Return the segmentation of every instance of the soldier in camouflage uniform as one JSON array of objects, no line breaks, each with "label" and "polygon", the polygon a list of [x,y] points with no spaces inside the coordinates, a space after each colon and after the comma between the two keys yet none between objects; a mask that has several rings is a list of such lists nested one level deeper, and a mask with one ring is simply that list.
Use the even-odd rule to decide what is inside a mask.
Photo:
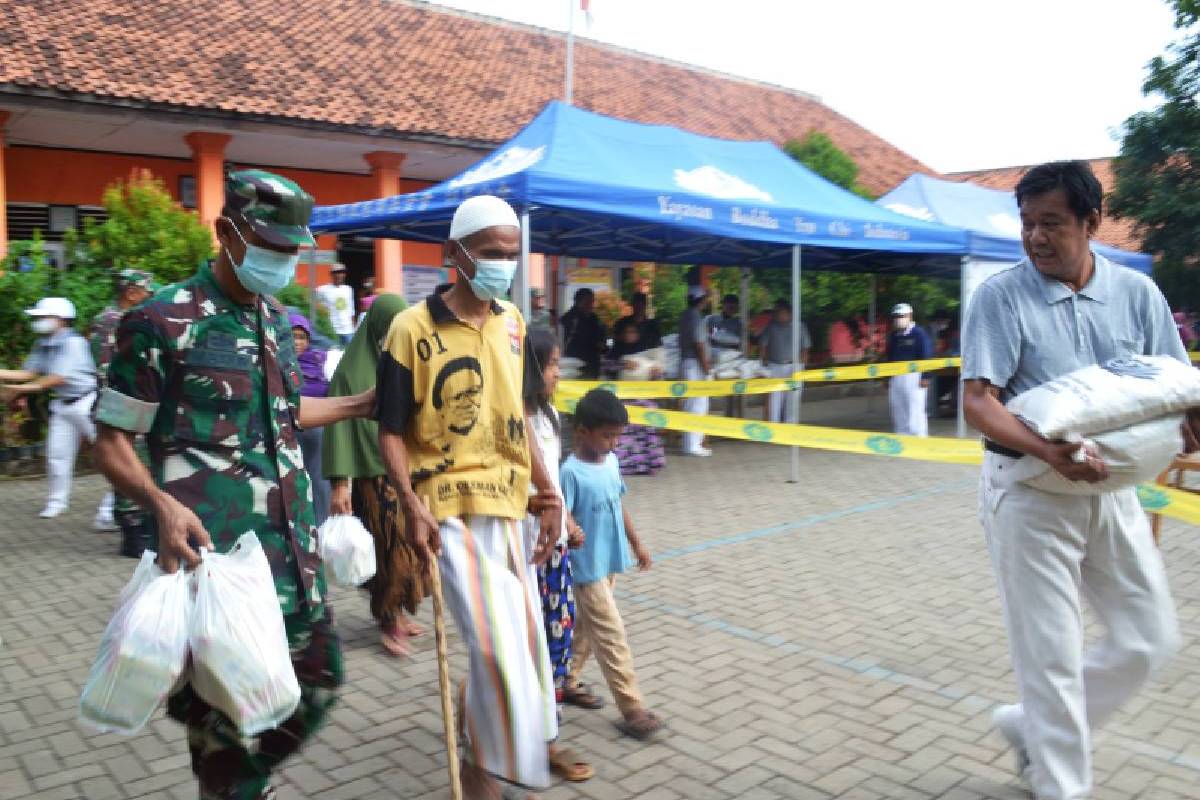
[{"label": "soldier in camouflage uniform", "polygon": [[[116,348],[116,335],[120,319],[127,310],[141,303],[160,288],[150,273],[127,268],[117,271],[114,283],[115,293],[114,302],[101,311],[93,320],[89,333],[89,338],[97,368],[97,376],[100,391],[107,385],[107,370]],[[121,555],[138,559],[148,544],[149,533],[144,512],[129,497],[116,493],[114,499],[113,520],[122,533]],[[134,444],[142,464],[149,464],[144,436],[139,436]]]},{"label": "soldier in camouflage uniform", "polygon": [[[300,244],[313,242],[307,226],[313,199],[293,182],[265,172],[249,169],[227,176],[225,209],[215,228],[222,247],[216,260],[188,280],[166,288],[123,317],[99,412],[98,458],[102,469],[118,489],[152,512],[152,527],[163,568],[173,572],[181,560],[195,567],[200,546],[226,553],[244,532],[255,531],[269,558],[303,697],[294,717],[250,743],[242,740],[232,722],[186,687],[168,699],[168,715],[184,723],[202,800],[247,800],[271,796],[270,773],[314,734],[324,720],[343,679],[343,662],[326,595],[325,573],[318,555],[310,479],[304,468],[296,430],[369,415],[375,390],[347,398],[300,398],[301,379],[286,310],[271,297],[293,277]],[[139,432],[147,435],[151,465],[149,472],[138,462],[131,441]]]}]

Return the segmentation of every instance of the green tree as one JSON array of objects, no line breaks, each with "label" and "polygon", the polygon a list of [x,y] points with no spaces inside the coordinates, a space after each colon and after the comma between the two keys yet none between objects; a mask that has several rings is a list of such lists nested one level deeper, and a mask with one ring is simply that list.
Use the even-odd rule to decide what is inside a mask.
[{"label": "green tree", "polygon": [[102,201],[108,218],[101,224],[86,219],[82,232],[69,232],[64,240],[70,265],[52,278],[52,289],[75,302],[81,330],[112,300],[114,272],[125,267],[148,271],[165,284],[174,283],[192,275],[200,263],[214,256],[211,233],[195,213],[184,209],[174,201],[162,182],[147,171],[133,171],[128,180],[111,184],[104,193]]},{"label": "green tree", "polygon": [[867,199],[874,199],[871,192],[857,182],[859,168],[852,158],[838,147],[827,134],[814,130],[798,140],[794,139],[788,140],[783,146],[783,150],[794,159],[829,181]]},{"label": "green tree", "polygon": [[36,304],[39,299],[47,295],[53,272],[39,234],[35,232],[33,241],[10,241],[8,254],[0,266],[4,273],[0,275],[0,328],[4,333],[0,337],[0,367],[17,368],[30,351],[36,338],[30,329],[29,318],[24,311]]},{"label": "green tree", "polygon": [[1173,306],[1200,307],[1197,269],[1198,255],[1195,233],[1200,227],[1200,105],[1196,102],[1200,84],[1200,3],[1195,0],[1173,0],[1176,27],[1183,37],[1150,62],[1142,93],[1162,100],[1156,109],[1135,114],[1126,120],[1120,154],[1113,162],[1116,184],[1109,198],[1110,214],[1134,220],[1143,249],[1160,255],[1154,274]]}]

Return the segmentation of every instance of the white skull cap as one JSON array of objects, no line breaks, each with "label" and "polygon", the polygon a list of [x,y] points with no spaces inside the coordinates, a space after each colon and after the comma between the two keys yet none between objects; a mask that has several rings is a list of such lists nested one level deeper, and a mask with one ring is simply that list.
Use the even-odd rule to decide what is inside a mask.
[{"label": "white skull cap", "polygon": [[891,312],[891,316],[910,316],[913,314],[913,310],[912,306],[906,303],[898,303],[893,308]]},{"label": "white skull cap", "polygon": [[520,222],[513,208],[501,198],[489,195],[482,195],[469,198],[461,203],[455,211],[450,227],[449,238],[453,240],[460,240],[486,228],[501,226],[520,227]]}]

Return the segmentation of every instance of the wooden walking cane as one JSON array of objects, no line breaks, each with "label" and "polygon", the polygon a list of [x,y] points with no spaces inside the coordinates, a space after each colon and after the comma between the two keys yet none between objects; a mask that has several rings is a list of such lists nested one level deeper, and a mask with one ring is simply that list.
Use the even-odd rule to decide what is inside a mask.
[{"label": "wooden walking cane", "polygon": [[[448,651],[442,589],[437,557],[431,554],[429,565],[433,606],[434,624],[440,695],[444,725],[445,741],[447,753],[451,800],[462,800],[462,795],[459,758],[458,754],[448,657]],[[430,507],[427,497],[422,499],[428,511]]]}]

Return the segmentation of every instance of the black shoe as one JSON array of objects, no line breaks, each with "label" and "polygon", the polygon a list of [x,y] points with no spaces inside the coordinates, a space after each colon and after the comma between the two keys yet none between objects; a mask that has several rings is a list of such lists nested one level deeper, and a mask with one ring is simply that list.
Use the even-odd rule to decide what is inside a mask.
[{"label": "black shoe", "polygon": [[120,555],[129,558],[140,559],[144,551],[152,547],[151,537],[144,524],[122,528],[122,539],[120,551]]}]

